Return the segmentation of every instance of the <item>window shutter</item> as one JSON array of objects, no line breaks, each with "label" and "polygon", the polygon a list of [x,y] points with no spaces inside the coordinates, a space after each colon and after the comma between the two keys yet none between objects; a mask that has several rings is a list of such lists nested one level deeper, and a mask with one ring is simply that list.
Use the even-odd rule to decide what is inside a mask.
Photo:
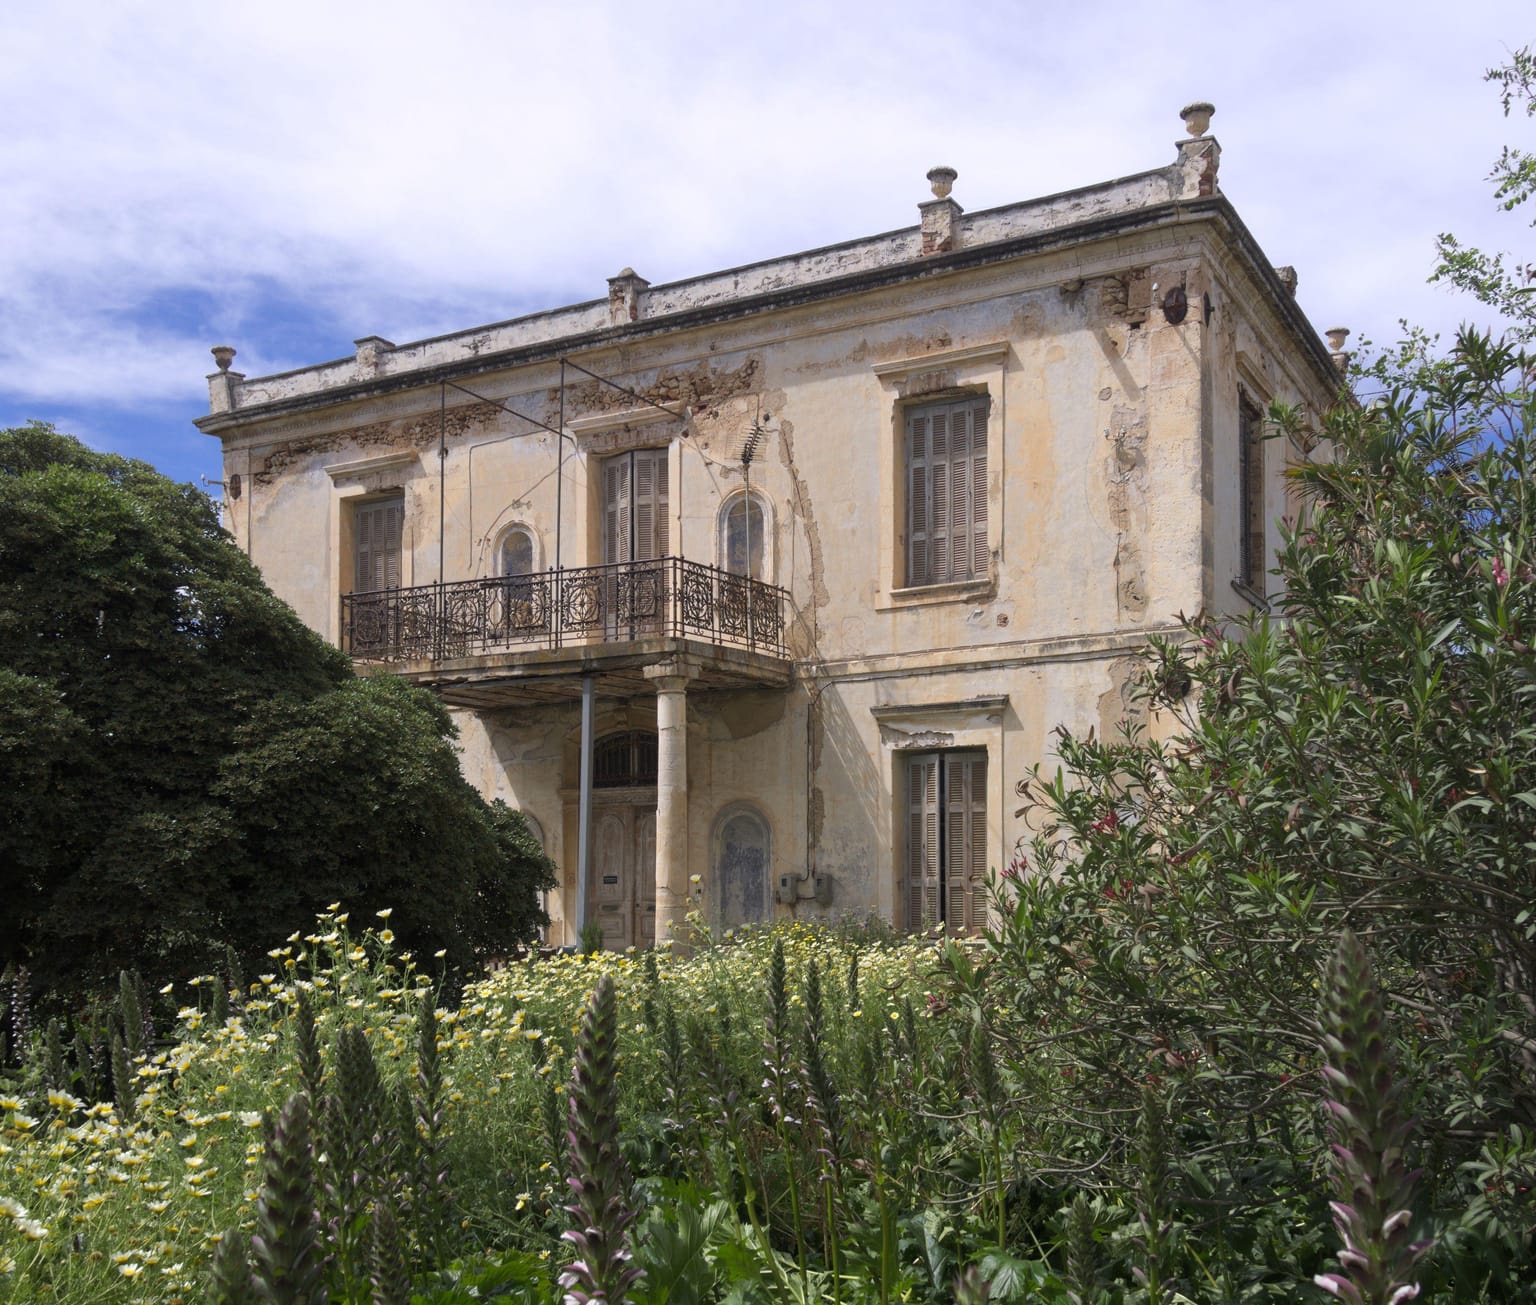
[{"label": "window shutter", "polygon": [[944,768],[946,832],[944,853],[946,900],[945,921],[949,933],[975,932],[985,924],[986,912],[985,892],[987,869],[986,809],[986,757],[984,753],[946,755]]},{"label": "window shutter", "polygon": [[364,505],[357,508],[354,515],[355,553],[354,590],[361,592],[371,591],[377,587],[374,582],[374,525],[376,513],[372,506]]},{"label": "window shutter", "polygon": [[397,588],[401,585],[402,571],[403,496],[358,505],[353,519],[355,546],[354,590],[360,592]]},{"label": "window shutter", "polygon": [[987,576],[991,567],[988,542],[988,465],[987,442],[988,404],[984,401],[972,406],[969,411],[970,437],[970,550],[968,576],[981,578]]},{"label": "window shutter", "polygon": [[1265,539],[1266,529],[1264,506],[1264,448],[1262,440],[1262,417],[1244,396],[1239,403],[1240,507],[1242,513],[1239,568],[1242,579],[1262,594],[1264,590],[1266,555]]},{"label": "window shutter", "polygon": [[928,450],[929,418],[922,413],[914,412],[908,414],[908,458],[907,565],[905,583],[911,587],[931,583],[931,569],[929,563],[929,501]]},{"label": "window shutter", "polygon": [[954,519],[951,500],[954,478],[952,433],[949,410],[941,409],[931,414],[931,454],[929,471],[931,492],[929,552],[930,556],[930,583],[942,583],[951,579]]},{"label": "window shutter", "polygon": [[399,588],[403,582],[402,566],[403,498],[398,498],[386,503],[384,510],[383,536],[379,550],[383,558],[383,588]]},{"label": "window shutter", "polygon": [[987,437],[988,401],[984,398],[909,410],[907,416],[908,562],[906,584],[914,586],[985,577],[991,565],[987,533]]},{"label": "window shutter", "polygon": [[632,559],[631,546],[630,455],[622,455],[604,460],[602,467],[603,517],[603,563],[608,564],[626,562]]},{"label": "window shutter", "polygon": [[668,539],[667,505],[667,451],[663,449],[638,450],[632,456],[634,460],[634,544],[632,560],[648,560],[666,556]]},{"label": "window shutter", "polygon": [[939,890],[940,847],[939,790],[939,754],[911,756],[908,760],[907,926],[915,931],[930,928],[939,922],[941,905]]}]

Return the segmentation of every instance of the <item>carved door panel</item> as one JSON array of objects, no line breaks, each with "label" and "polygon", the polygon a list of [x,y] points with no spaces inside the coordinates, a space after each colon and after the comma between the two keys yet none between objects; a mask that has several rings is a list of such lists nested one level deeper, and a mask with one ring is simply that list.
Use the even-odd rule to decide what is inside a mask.
[{"label": "carved door panel", "polygon": [[593,844],[594,855],[591,870],[588,919],[601,927],[605,949],[622,950],[633,943],[632,927],[633,905],[633,824],[630,808],[616,807],[596,814]]},{"label": "carved door panel", "polygon": [[656,922],[655,870],[656,858],[656,815],[654,810],[645,808],[632,808],[634,815],[634,863],[636,881],[634,934],[638,947],[654,946]]},{"label": "carved door panel", "polygon": [[630,946],[645,947],[653,945],[655,936],[655,849],[656,817],[654,807],[647,805],[609,805],[594,814],[593,861],[589,891],[588,919],[602,927],[604,949],[622,950]]}]

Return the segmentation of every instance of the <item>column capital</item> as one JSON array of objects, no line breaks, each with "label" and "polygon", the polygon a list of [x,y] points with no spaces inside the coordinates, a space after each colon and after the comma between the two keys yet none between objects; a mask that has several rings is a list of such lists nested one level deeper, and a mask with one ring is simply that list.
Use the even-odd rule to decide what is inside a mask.
[{"label": "column capital", "polygon": [[702,667],[696,658],[677,656],[643,667],[645,678],[653,683],[659,692],[684,690],[689,682],[699,675]]}]

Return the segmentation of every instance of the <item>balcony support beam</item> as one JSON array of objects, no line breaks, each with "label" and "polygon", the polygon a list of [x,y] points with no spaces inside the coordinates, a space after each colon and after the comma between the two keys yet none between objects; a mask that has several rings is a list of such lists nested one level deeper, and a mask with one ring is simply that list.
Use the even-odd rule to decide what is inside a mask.
[{"label": "balcony support beam", "polygon": [[679,938],[685,920],[689,896],[687,760],[687,685],[698,673],[700,667],[689,658],[675,658],[646,668],[645,674],[657,692],[657,754],[656,877],[656,944]]}]

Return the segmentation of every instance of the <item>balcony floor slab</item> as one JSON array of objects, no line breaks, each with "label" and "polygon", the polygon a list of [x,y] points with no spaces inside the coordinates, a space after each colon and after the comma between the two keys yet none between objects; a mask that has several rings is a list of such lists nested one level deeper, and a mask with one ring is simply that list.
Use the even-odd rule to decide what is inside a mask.
[{"label": "balcony floor slab", "polygon": [[793,663],[785,657],[678,637],[654,637],[616,643],[587,643],[553,649],[523,649],[456,658],[356,665],[360,674],[394,674],[434,690],[447,705],[489,711],[520,705],[578,699],[584,676],[593,675],[599,695],[622,698],[653,695],[655,690],[645,676],[646,668],[684,658],[699,668],[689,692],[709,692],[769,688],[788,689]]}]

